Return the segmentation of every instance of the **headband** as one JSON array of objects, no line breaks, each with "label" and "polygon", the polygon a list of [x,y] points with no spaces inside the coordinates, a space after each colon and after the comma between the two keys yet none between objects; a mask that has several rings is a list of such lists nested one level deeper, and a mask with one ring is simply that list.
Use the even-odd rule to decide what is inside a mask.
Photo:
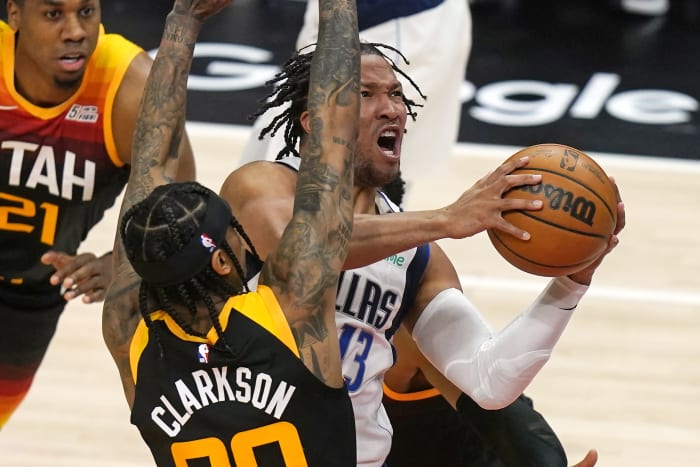
[{"label": "headband", "polygon": [[205,218],[187,244],[180,250],[161,262],[146,262],[130,258],[133,269],[139,274],[144,282],[154,286],[165,287],[182,283],[190,279],[204,269],[209,262],[212,254],[224,240],[232,219],[232,215],[229,205],[220,197],[214,193],[207,199]]}]

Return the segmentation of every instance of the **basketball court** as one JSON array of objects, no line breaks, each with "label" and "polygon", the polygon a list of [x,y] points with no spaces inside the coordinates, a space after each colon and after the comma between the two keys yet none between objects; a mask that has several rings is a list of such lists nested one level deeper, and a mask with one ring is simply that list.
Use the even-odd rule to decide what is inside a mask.
[{"label": "basketball court", "polygon": [[[691,466],[700,455],[700,347],[700,295],[697,274],[700,269],[700,222],[698,218],[700,163],[600,154],[592,154],[617,180],[626,203],[627,225],[619,246],[604,263],[550,359],[527,391],[560,437],[572,461],[580,459],[589,447],[599,449],[601,467],[656,467],[660,465]],[[0,464],[4,467],[146,467],[154,464],[136,429],[129,424],[129,415],[117,372],[101,338],[100,305],[70,304],[63,315],[55,338],[27,399],[0,435]],[[466,292],[496,329],[502,327],[537,295],[545,280],[516,270],[498,256],[484,233],[470,239],[440,241],[460,273]],[[450,176],[414,185],[406,206],[409,210],[433,208],[448,203],[517,148],[460,144],[450,160]],[[224,161],[235,167],[235,155],[248,136],[248,128],[193,124],[188,126],[196,151],[202,183],[217,189],[226,174],[222,167]],[[117,212],[113,208],[83,247],[100,251],[112,242]]]},{"label": "basketball court", "polygon": [[[472,121],[464,123],[445,176],[420,181],[411,186],[405,206],[410,211],[444,206],[519,148],[540,142],[558,142],[585,149],[617,181],[626,205],[627,225],[619,246],[601,267],[549,361],[526,391],[562,440],[572,465],[591,448],[599,450],[599,467],[693,466],[700,460],[700,337],[700,161],[697,108],[691,122],[683,125],[639,125],[611,117],[583,120],[567,114],[551,124],[531,129],[503,129]],[[0,466],[5,467],[153,467],[150,453],[132,425],[116,368],[101,338],[101,304],[87,305],[69,303],[34,385],[24,403],[0,433]],[[525,274],[503,261],[483,233],[470,239],[441,241],[461,277],[465,292],[497,330],[535,299],[547,279]],[[229,171],[237,166],[237,158],[250,130],[241,122],[221,123],[232,117],[230,108],[255,101],[258,96],[247,93],[193,93],[188,128],[196,153],[199,180],[216,191]],[[620,93],[627,88],[666,87],[686,95],[699,96],[697,60],[678,58],[679,44],[690,50],[700,42],[696,27],[674,30],[664,37],[665,48],[644,52],[660,58],[655,62],[645,55],[642,67],[631,58],[619,69],[585,68],[580,61],[557,79],[578,83],[583,90],[589,76],[604,72],[621,76]],[[527,77],[527,53],[514,59],[518,76],[485,76],[478,64],[491,63],[497,27],[514,30],[518,24],[535,19],[509,11],[510,25],[488,12],[480,14],[478,35],[469,74],[478,88],[500,80]],[[145,47],[156,46],[168,2],[138,2],[138,6],[115,1],[103,2],[106,15],[130,37],[143,33]],[[260,23],[277,26],[268,9],[277,8],[292,19],[262,42],[292,43],[304,2],[236,0],[238,5]],[[111,248],[118,209],[114,207],[80,250],[102,252]],[[621,40],[634,40],[633,31],[654,47],[650,23],[628,25]],[[206,39],[247,43],[230,35],[243,34],[239,28],[208,29]],[[614,54],[609,44],[592,46],[593,53]],[[616,27],[601,35],[604,41],[620,30]],[[288,51],[279,48],[275,60],[278,64]],[[637,57],[632,49],[626,57]]]}]

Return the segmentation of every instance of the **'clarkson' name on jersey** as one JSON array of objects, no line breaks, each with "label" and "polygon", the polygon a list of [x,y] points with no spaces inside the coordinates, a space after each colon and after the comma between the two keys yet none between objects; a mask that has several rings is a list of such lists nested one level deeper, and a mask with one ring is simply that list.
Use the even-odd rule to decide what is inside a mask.
[{"label": "'clarkson' name on jersey", "polygon": [[282,416],[296,388],[282,379],[277,385],[269,374],[261,373],[254,375],[248,367],[237,367],[230,381],[228,377],[229,367],[225,366],[202,370],[191,372],[191,378],[178,379],[174,384],[180,400],[171,400],[162,394],[160,398],[161,405],[156,406],[151,412],[151,418],[168,436],[175,437],[189,420],[194,412],[211,404],[233,401],[251,405],[278,419]]}]

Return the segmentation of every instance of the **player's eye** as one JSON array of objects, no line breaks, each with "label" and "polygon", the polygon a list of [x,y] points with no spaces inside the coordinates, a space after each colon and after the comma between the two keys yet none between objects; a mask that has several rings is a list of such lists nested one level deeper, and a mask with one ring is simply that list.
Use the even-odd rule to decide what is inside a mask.
[{"label": "player's eye", "polygon": [[95,13],[96,9],[93,7],[86,7],[80,10],[80,15],[83,17],[87,17],[91,16]]}]

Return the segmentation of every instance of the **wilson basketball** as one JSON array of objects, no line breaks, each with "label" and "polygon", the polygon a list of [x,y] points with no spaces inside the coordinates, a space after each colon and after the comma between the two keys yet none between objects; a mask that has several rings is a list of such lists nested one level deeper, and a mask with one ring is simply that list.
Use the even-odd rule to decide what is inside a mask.
[{"label": "wilson basketball", "polygon": [[617,221],[617,196],[613,185],[604,171],[590,156],[574,148],[558,144],[541,144],[528,147],[514,154],[508,160],[525,156],[530,158],[527,166],[514,170],[513,174],[542,174],[541,184],[516,187],[505,193],[504,197],[539,199],[544,203],[540,211],[505,211],[502,217],[531,234],[530,240],[523,240],[500,231],[489,229],[488,236],[499,254],[517,268],[532,274],[551,277],[571,274],[590,264],[604,251],[613,232]]}]

